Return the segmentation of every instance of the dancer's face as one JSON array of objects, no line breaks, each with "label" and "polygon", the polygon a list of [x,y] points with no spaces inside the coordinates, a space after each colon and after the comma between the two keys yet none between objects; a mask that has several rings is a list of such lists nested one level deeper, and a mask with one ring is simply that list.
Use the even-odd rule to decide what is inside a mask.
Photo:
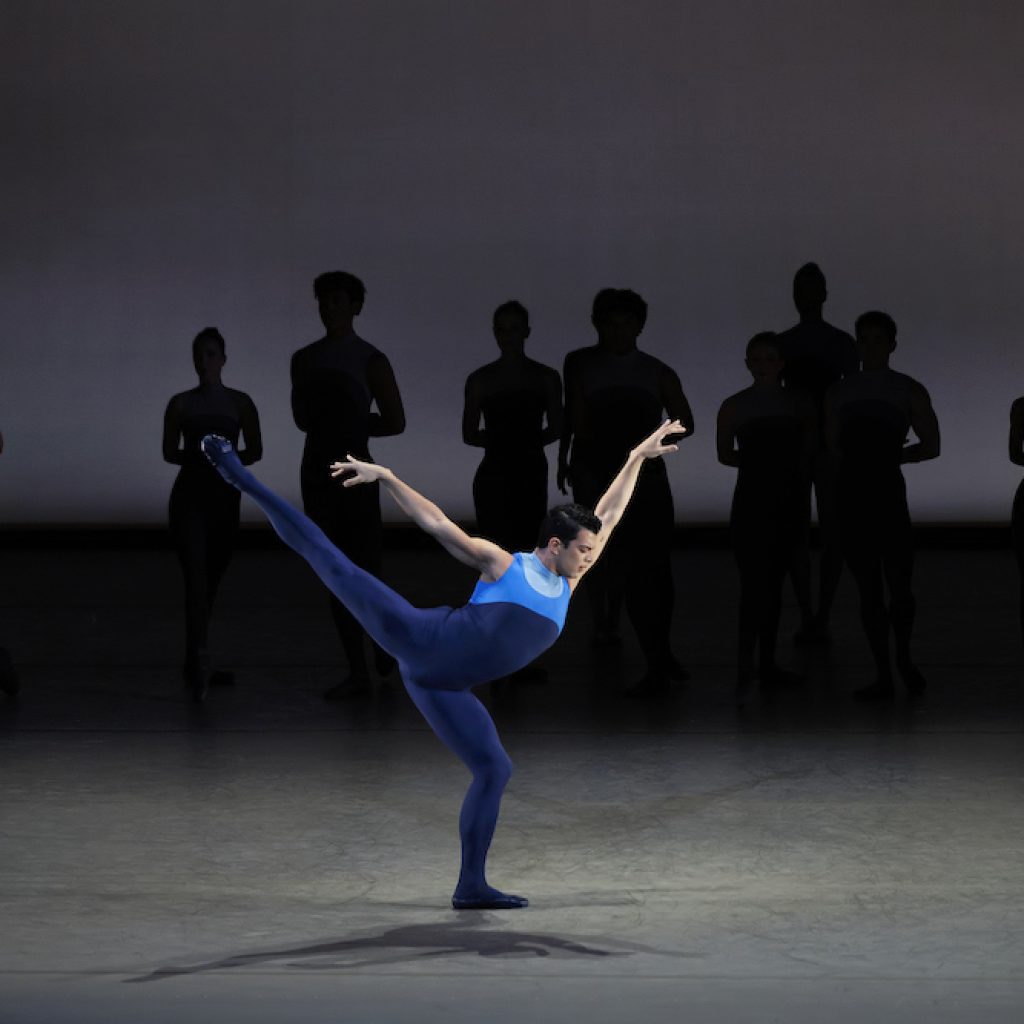
[{"label": "dancer's face", "polygon": [[555,571],[558,575],[571,579],[579,578],[589,567],[596,555],[598,542],[596,535],[589,530],[581,528],[574,539],[566,544],[559,542],[555,554]]},{"label": "dancer's face", "polygon": [[194,365],[200,380],[204,382],[218,381],[226,360],[225,355],[218,342],[213,339],[205,339],[195,346],[193,353]]}]

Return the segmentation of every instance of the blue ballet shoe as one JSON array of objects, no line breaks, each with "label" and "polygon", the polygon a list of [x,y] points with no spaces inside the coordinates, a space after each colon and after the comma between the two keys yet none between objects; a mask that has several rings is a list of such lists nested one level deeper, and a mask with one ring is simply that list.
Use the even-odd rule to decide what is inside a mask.
[{"label": "blue ballet shoe", "polygon": [[208,460],[226,481],[237,488],[241,489],[243,479],[247,472],[240,461],[232,443],[225,437],[215,434],[208,434],[203,437],[200,443],[200,448]]},{"label": "blue ballet shoe", "polygon": [[454,910],[501,910],[522,909],[528,907],[529,902],[526,897],[494,891],[495,892],[477,897],[465,898],[457,896],[452,896],[452,906]]}]

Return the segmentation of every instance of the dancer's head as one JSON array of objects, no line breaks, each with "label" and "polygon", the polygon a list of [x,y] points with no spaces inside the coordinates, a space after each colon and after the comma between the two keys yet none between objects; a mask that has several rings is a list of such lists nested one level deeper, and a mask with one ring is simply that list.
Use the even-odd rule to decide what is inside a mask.
[{"label": "dancer's head", "polygon": [[216,327],[207,327],[198,333],[192,344],[192,354],[194,366],[201,382],[206,383],[215,383],[220,381],[221,372],[226,361],[226,350],[224,338]]},{"label": "dancer's head", "polygon": [[801,317],[810,316],[821,317],[821,311],[827,297],[827,287],[825,277],[817,263],[809,262],[800,267],[795,274],[793,282],[793,297],[794,303]]},{"label": "dancer's head", "polygon": [[756,383],[774,384],[778,383],[784,364],[779,345],[777,335],[773,332],[760,332],[750,339],[746,348],[745,363]]},{"label": "dancer's head", "polygon": [[529,312],[519,301],[510,300],[497,307],[492,316],[492,327],[495,339],[502,353],[512,355],[521,354],[530,332]]},{"label": "dancer's head", "polygon": [[630,289],[605,288],[598,292],[592,304],[591,322],[597,331],[599,343],[619,354],[633,349],[646,323],[648,308],[646,301],[637,293]]},{"label": "dancer's head", "polygon": [[879,311],[868,311],[858,317],[855,324],[855,336],[863,369],[877,369],[887,367],[889,363],[889,357],[896,347],[897,327],[893,318],[886,313]]},{"label": "dancer's head", "polygon": [[365,300],[366,290],[362,281],[351,273],[340,271],[322,273],[314,281],[314,293],[319,307],[320,315],[326,329],[330,332],[343,333],[351,330],[352,320],[361,312]]},{"label": "dancer's head", "polygon": [[541,525],[538,537],[538,551],[545,563],[558,575],[572,579],[580,576],[593,560],[601,521],[591,510],[577,504],[570,503],[556,506],[548,511]]}]

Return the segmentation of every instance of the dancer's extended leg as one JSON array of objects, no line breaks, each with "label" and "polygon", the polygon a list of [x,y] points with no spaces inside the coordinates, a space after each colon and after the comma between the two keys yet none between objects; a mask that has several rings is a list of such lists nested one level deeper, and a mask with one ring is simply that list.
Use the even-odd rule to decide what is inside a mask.
[{"label": "dancer's extended leg", "polygon": [[469,691],[447,691],[428,689],[407,680],[406,687],[411,697],[435,733],[469,768],[474,776],[463,803],[459,821],[462,850],[462,864],[453,902],[455,909],[517,909],[528,905],[527,898],[503,893],[486,883],[485,862],[496,825],[501,798],[512,771],[511,761],[501,744],[492,719],[483,704]]},{"label": "dancer's extended leg", "polygon": [[330,541],[319,526],[256,479],[241,463],[229,441],[209,434],[202,442],[202,449],[225,480],[253,499],[260,507],[281,539],[307,561],[327,587],[350,611],[374,641],[400,661],[412,653],[417,637],[419,624],[424,614],[376,578],[357,566]]}]

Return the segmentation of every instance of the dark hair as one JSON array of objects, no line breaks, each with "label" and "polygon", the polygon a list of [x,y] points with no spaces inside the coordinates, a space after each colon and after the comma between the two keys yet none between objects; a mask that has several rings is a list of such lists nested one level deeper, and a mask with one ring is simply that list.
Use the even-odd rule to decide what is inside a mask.
[{"label": "dark hair", "polygon": [[222,355],[226,355],[226,348],[224,339],[219,330],[215,327],[206,327],[197,334],[193,341],[192,346],[193,360],[195,358],[202,343],[208,340],[213,340],[218,344]]},{"label": "dark hair", "polygon": [[827,285],[825,276],[820,267],[814,262],[808,262],[801,266],[796,272],[794,276],[794,289],[798,286],[815,286],[822,291],[826,291]]},{"label": "dark hair", "polygon": [[528,310],[523,304],[516,300],[510,300],[503,303],[496,308],[492,316],[492,328],[497,328],[497,323],[499,318],[506,315],[514,315],[521,318],[526,328],[530,326]]},{"label": "dark hair", "polygon": [[598,292],[593,301],[592,306],[591,321],[596,327],[600,320],[613,315],[622,314],[634,317],[638,322],[641,328],[645,325],[648,313],[648,306],[645,300],[637,293],[630,289],[605,288]]},{"label": "dark hair", "polygon": [[760,346],[768,346],[773,348],[780,357],[782,354],[778,339],[778,335],[774,332],[768,331],[764,331],[756,334],[747,342],[745,353],[748,358],[754,348]]},{"label": "dark hair", "polygon": [[566,545],[574,539],[582,528],[597,534],[601,528],[601,521],[592,510],[575,503],[568,503],[553,507],[546,514],[541,524],[538,536],[538,547],[545,547],[552,537],[556,537]]},{"label": "dark hair", "polygon": [[331,296],[340,292],[346,293],[354,306],[360,311],[365,300],[366,290],[365,286],[360,279],[351,273],[340,271],[333,271],[321,274],[315,278],[313,286],[315,296],[318,302],[322,302]]},{"label": "dark hair", "polygon": [[855,333],[859,335],[864,330],[875,328],[882,329],[894,343],[897,335],[897,326],[894,320],[889,314],[879,311],[869,311],[860,315],[855,322]]}]

